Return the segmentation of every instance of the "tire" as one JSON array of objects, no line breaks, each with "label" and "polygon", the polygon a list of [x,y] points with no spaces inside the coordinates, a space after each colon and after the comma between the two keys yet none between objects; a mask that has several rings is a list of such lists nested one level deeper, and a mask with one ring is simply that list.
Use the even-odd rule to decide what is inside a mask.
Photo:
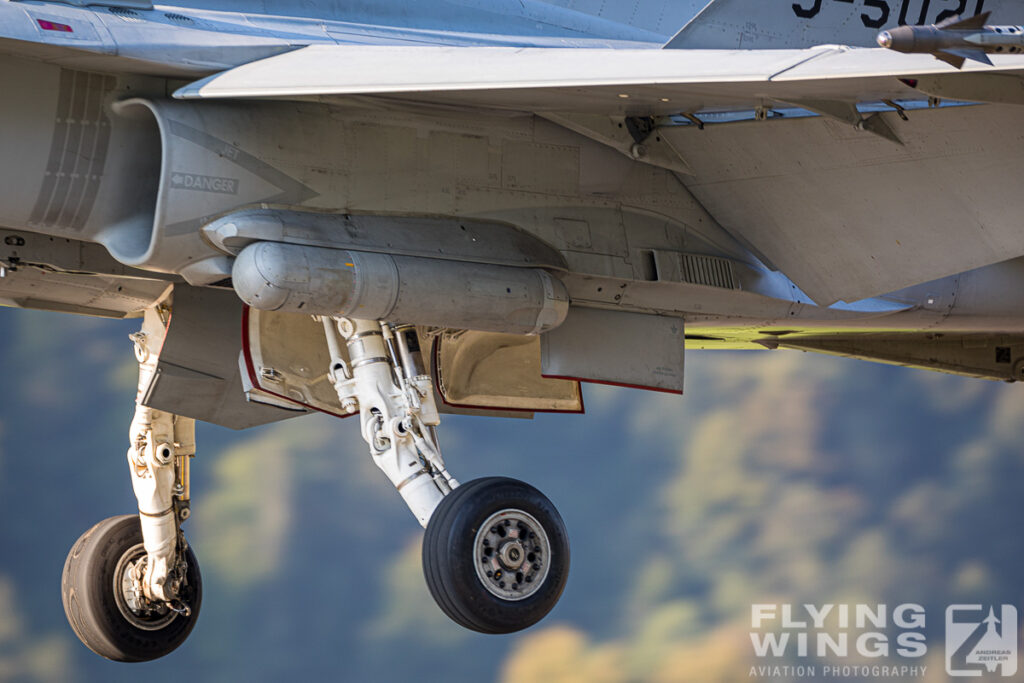
[{"label": "tire", "polygon": [[123,597],[115,595],[115,575],[123,558],[138,555],[143,540],[138,515],[124,515],[103,520],[84,533],[73,546],[67,558],[62,575],[61,593],[66,616],[72,629],[86,647],[105,658],[120,662],[140,662],[153,660],[170,653],[183,643],[193,628],[198,617],[202,594],[201,578],[197,561],[190,547],[186,551],[185,558],[187,563],[186,582],[181,589],[183,601],[190,607],[190,615],[170,613],[148,617],[136,617],[136,621],[148,627],[144,629],[129,621],[123,611],[128,609]]},{"label": "tire", "polygon": [[475,480],[460,486],[442,500],[428,522],[422,549],[423,568],[427,585],[436,603],[453,621],[468,629],[487,634],[513,633],[533,625],[549,613],[560,597],[568,577],[570,559],[568,538],[562,519],[553,504],[534,487],[514,479],[494,477]]}]

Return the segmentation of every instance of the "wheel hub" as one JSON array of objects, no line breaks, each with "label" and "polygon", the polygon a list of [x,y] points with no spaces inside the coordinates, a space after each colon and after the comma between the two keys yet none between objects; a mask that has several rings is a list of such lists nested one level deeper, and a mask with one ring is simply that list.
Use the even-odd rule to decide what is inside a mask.
[{"label": "wheel hub", "polygon": [[499,559],[500,563],[510,570],[516,570],[522,565],[525,559],[526,553],[521,543],[517,540],[503,544],[499,553]]},{"label": "wheel hub", "polygon": [[153,602],[146,597],[142,585],[145,570],[146,556],[144,545],[140,543],[126,551],[115,568],[112,586],[117,607],[124,618],[132,625],[142,630],[153,631],[164,628],[177,617],[177,613],[164,604]]},{"label": "wheel hub", "polygon": [[530,514],[518,509],[505,509],[491,515],[480,527],[474,543],[476,572],[480,581],[489,592],[502,599],[513,601],[523,600],[537,592],[546,579],[551,562],[550,543],[542,525]]}]

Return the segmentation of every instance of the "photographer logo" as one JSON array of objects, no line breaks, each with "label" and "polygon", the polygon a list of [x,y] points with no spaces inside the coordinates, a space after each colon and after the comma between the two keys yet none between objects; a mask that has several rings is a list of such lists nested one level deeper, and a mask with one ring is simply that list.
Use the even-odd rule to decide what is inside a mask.
[{"label": "photographer logo", "polygon": [[998,672],[1003,677],[1013,676],[1017,671],[1018,617],[1017,609],[1011,605],[991,606],[976,604],[974,605],[950,605],[946,611],[946,670],[949,675],[961,677],[977,677]]}]

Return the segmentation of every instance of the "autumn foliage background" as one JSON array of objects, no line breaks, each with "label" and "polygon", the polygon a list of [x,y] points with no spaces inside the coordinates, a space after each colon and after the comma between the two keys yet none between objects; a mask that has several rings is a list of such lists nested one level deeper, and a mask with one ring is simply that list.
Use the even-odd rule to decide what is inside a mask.
[{"label": "autumn foliage background", "polygon": [[1023,603],[1024,538],[1016,529],[1024,514],[1024,388],[787,351],[748,353],[697,352],[687,355],[686,397],[586,386],[587,416],[540,416],[533,421],[447,418],[440,434],[450,468],[463,481],[496,473],[527,480],[545,492],[562,510],[573,545],[571,580],[560,606],[537,627],[512,637],[471,634],[449,623],[430,599],[419,568],[419,527],[366,454],[354,423],[316,415],[243,433],[203,426],[193,473],[193,516],[185,526],[201,563],[205,594],[200,623],[181,650],[153,664],[123,666],[100,660],[75,641],[61,611],[59,581],[65,554],[79,534],[101,518],[135,510],[124,456],[136,374],[127,336],[138,324],[0,309],[0,681],[268,681],[295,680],[409,681],[751,681],[750,605],[755,602],[917,602],[929,608],[928,683],[945,680],[941,646],[943,610],[952,602]]}]

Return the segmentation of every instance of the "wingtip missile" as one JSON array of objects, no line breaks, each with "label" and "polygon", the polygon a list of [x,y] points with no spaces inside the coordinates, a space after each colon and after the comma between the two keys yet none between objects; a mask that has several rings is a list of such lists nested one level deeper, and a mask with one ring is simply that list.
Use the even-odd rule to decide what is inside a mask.
[{"label": "wingtip missile", "polygon": [[932,26],[901,26],[880,32],[877,37],[877,42],[880,47],[903,53],[916,54],[930,54],[960,70],[968,59],[992,66],[989,54],[1024,53],[1024,26],[991,26],[986,24],[991,12],[984,13],[965,19],[955,16]]}]

